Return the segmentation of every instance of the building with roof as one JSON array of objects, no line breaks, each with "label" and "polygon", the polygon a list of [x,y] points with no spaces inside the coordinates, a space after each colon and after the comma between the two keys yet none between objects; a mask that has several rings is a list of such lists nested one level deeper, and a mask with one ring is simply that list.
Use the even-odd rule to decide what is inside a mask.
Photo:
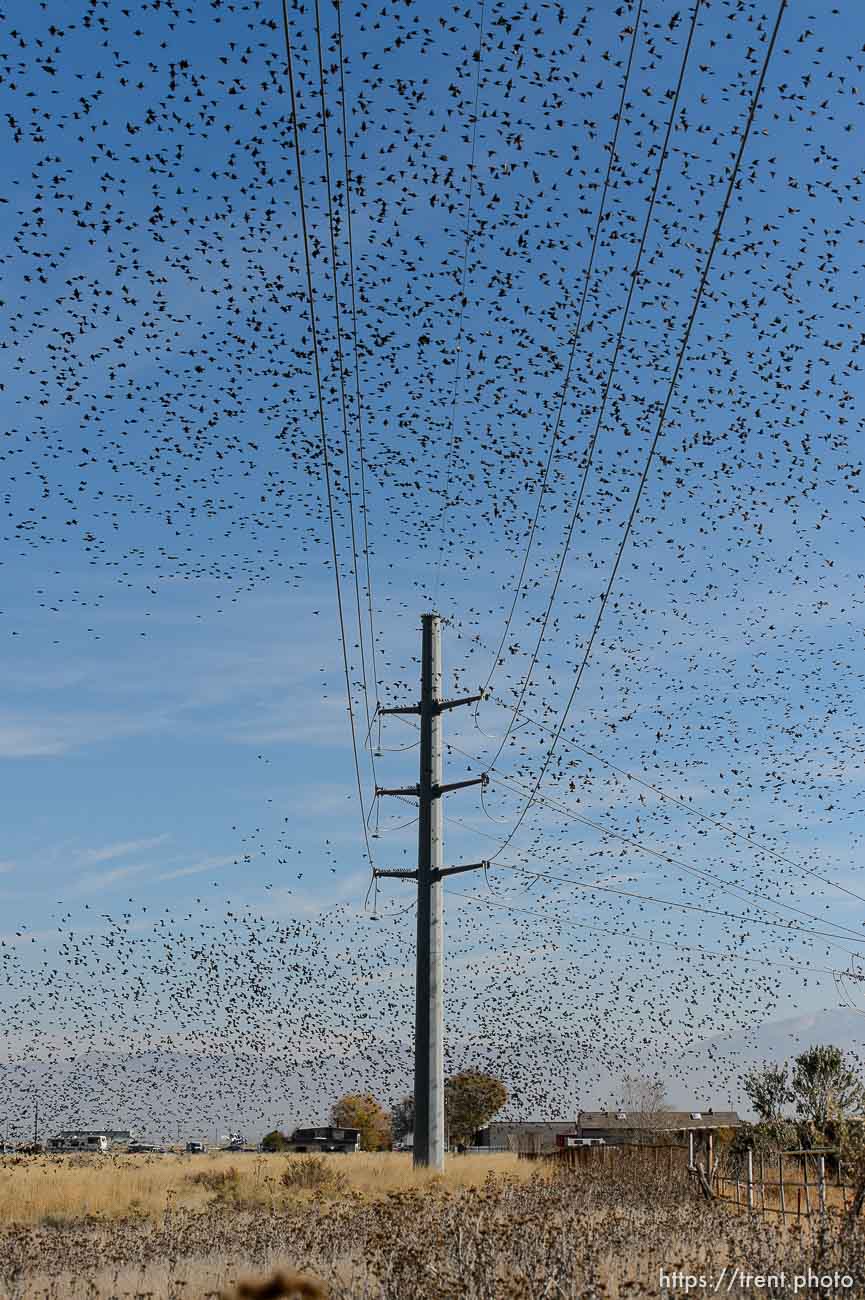
[{"label": "building with roof", "polygon": [[635,1111],[615,1110],[578,1112],[573,1130],[578,1137],[585,1139],[602,1139],[608,1143],[646,1140],[657,1134],[680,1134],[691,1130],[700,1131],[710,1129],[739,1127],[742,1122],[737,1113],[732,1111],[716,1111],[710,1107],[705,1110],[666,1110],[650,1113]]},{"label": "building with roof", "polygon": [[574,1119],[562,1120],[493,1121],[475,1134],[473,1146],[488,1151],[542,1152],[556,1150],[558,1138],[572,1137],[580,1144],[597,1143],[614,1144],[657,1141],[659,1135],[666,1135],[668,1139],[693,1131],[739,1127],[742,1122],[737,1113],[730,1111],[716,1111],[711,1107],[705,1110],[677,1111],[669,1110],[652,1113],[619,1110],[597,1111],[579,1111]]},{"label": "building with roof", "polygon": [[520,1151],[553,1150],[556,1146],[556,1137],[560,1134],[573,1134],[575,1130],[574,1119],[550,1121],[545,1120],[525,1121],[492,1121],[475,1134],[472,1145],[483,1150],[496,1151]]},{"label": "building with roof", "polygon": [[360,1151],[360,1129],[329,1126],[323,1126],[316,1128],[298,1128],[293,1131],[289,1140],[288,1150],[300,1153],[317,1151],[328,1152],[354,1153]]}]

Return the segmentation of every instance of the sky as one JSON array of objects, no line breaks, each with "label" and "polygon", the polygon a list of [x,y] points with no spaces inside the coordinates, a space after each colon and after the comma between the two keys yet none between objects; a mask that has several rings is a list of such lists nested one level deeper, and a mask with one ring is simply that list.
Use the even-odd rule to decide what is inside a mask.
[{"label": "sky", "polygon": [[[421,612],[442,613],[447,693],[491,692],[480,707],[446,715],[448,779],[489,772],[491,784],[447,797],[446,861],[493,860],[490,871],[457,878],[447,900],[449,1060],[504,1071],[520,1108],[598,1101],[637,1065],[687,1090],[686,1054],[704,1041],[844,1005],[833,972],[857,969],[863,934],[863,655],[860,158],[865,17],[829,4],[786,6],[728,201],[723,202],[778,11],[774,4],[702,3],[647,0],[641,5],[344,5],[340,62],[333,6],[320,14],[329,149],[323,147],[314,5],[289,5],[309,260],[307,272],[281,11],[265,3],[111,5],[71,0],[60,19],[49,5],[7,5],[1,30],[5,197],[3,467],[0,927],[8,980],[7,1061],[146,1050],[274,1054],[272,1016],[252,984],[230,1014],[221,982],[195,1003],[173,1000],[201,940],[244,952],[237,915],[254,916],[261,936],[300,924],[309,979],[331,978],[346,930],[354,937],[338,995],[312,1011],[283,970],[288,1036],[317,1035],[337,1061],[361,1035],[357,1082],[398,1093],[411,1032],[413,914],[410,889],[392,881],[371,892],[363,817],[377,867],[413,866],[417,831],[409,803],[373,797],[375,787],[413,784],[418,751],[410,720],[374,719],[375,707],[415,701]],[[144,941],[88,990],[44,971],[73,972],[119,922]],[[359,807],[332,557],[335,539],[363,805]],[[140,1024],[124,1023],[124,989],[138,968],[154,999]],[[173,969],[153,963],[157,916],[176,928]],[[717,1087],[735,1098],[736,1061],[731,1059]],[[308,311],[312,285],[322,403]]]}]

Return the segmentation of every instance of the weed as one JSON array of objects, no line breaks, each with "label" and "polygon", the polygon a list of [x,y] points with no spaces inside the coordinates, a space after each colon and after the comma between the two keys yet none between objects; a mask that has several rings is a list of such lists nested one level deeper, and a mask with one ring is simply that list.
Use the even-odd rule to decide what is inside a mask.
[{"label": "weed", "polygon": [[291,1191],[311,1190],[334,1196],[348,1192],[348,1181],[343,1170],[337,1168],[323,1157],[314,1155],[289,1158],[287,1167],[281,1175],[280,1182],[283,1187]]},{"label": "weed", "polygon": [[42,1227],[50,1229],[62,1229],[70,1227],[75,1221],[72,1216],[64,1214],[52,1213],[48,1213],[43,1215],[40,1221]]},{"label": "weed", "polygon": [[207,1190],[218,1194],[222,1194],[238,1185],[239,1179],[238,1169],[234,1166],[228,1166],[228,1168],[198,1171],[185,1177],[189,1184],[204,1186]]}]

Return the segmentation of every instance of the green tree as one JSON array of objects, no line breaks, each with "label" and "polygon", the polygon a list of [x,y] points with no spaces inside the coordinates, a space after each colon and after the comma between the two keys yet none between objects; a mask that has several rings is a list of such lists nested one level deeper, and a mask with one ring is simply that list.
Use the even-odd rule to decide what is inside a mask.
[{"label": "green tree", "polygon": [[761,1121],[772,1123],[783,1119],[784,1107],[793,1100],[788,1071],[788,1064],[781,1066],[768,1065],[760,1068],[755,1068],[743,1076],[742,1083],[746,1095]]},{"label": "green tree", "polygon": [[333,1104],[331,1115],[331,1119],[334,1126],[359,1130],[361,1146],[364,1151],[376,1151],[389,1148],[391,1144],[391,1121],[389,1115],[372,1094],[346,1094]]},{"label": "green tree", "polygon": [[393,1106],[391,1112],[391,1119],[392,1137],[395,1142],[400,1142],[414,1132],[415,1116],[414,1094],[405,1097]]},{"label": "green tree", "polygon": [[278,1130],[273,1130],[264,1136],[262,1140],[261,1145],[263,1151],[273,1152],[286,1150],[289,1145],[289,1140],[285,1134]]},{"label": "green tree", "polygon": [[810,1048],[795,1058],[790,1086],[791,1097],[797,1114],[802,1120],[824,1130],[828,1122],[837,1122],[862,1111],[865,1106],[865,1088],[855,1071],[847,1062],[841,1049],[831,1045],[818,1045]]},{"label": "green tree", "polygon": [[461,1144],[469,1145],[475,1133],[492,1119],[508,1101],[508,1091],[503,1082],[494,1076],[475,1070],[464,1070],[447,1079],[445,1085],[445,1110],[449,1140]]}]

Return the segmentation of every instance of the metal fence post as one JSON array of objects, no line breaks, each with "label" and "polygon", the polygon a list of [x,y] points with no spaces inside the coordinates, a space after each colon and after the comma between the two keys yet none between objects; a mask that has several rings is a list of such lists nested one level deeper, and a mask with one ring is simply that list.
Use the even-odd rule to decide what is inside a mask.
[{"label": "metal fence post", "polygon": [[748,1211],[754,1211],[754,1186],[753,1163],[753,1149],[749,1147],[747,1153],[747,1174],[748,1180],[747,1199]]}]

